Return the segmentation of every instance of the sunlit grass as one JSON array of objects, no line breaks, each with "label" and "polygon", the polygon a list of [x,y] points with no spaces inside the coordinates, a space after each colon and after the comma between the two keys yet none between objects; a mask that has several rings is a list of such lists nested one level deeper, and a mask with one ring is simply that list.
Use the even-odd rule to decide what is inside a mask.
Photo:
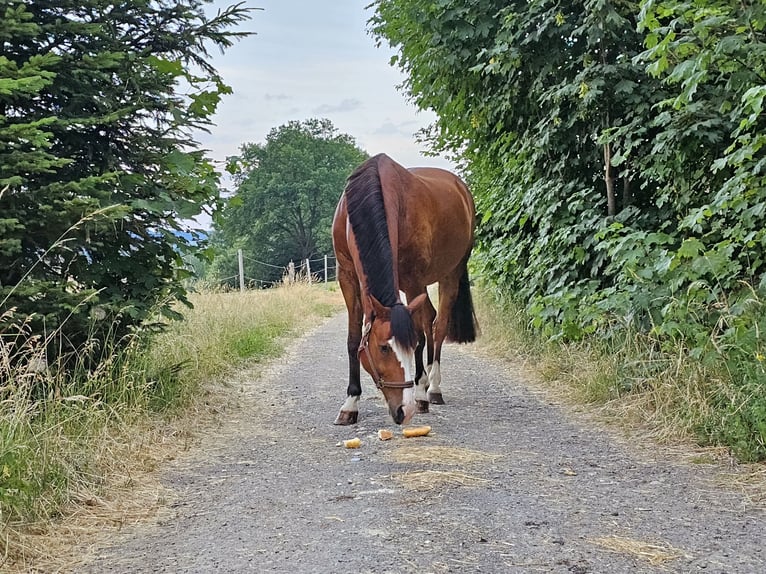
[{"label": "sunlit grass", "polygon": [[194,293],[190,299],[195,308],[185,313],[185,320],[171,325],[169,329],[154,341],[146,356],[148,371],[177,370],[175,379],[182,380],[183,388],[171,393],[178,400],[189,399],[188,394],[195,392],[200,384],[220,375],[245,360],[260,361],[273,357],[281,352],[285,336],[302,331],[318,323],[321,319],[342,308],[342,300],[338,292],[328,290],[323,287],[297,283],[277,289],[229,293],[221,292]]}]

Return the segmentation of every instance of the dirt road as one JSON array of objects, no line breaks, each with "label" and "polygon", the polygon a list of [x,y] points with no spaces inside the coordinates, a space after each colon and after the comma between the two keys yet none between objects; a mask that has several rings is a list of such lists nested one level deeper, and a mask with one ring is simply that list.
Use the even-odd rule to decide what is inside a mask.
[{"label": "dirt road", "polygon": [[[467,347],[447,346],[442,369],[446,406],[432,407],[431,414],[416,416],[416,423],[434,427],[429,437],[404,440],[398,428],[395,439],[383,443],[373,436],[379,428],[394,428],[370,380],[366,376],[358,426],[337,428],[331,424],[345,395],[345,315],[338,315],[296,345],[264,379],[252,381],[244,371],[234,388],[243,390],[242,408],[216,432],[208,434],[193,455],[180,459],[167,471],[165,482],[179,494],[170,514],[158,523],[125,531],[79,572],[200,572],[369,573],[622,573],[689,572],[760,574],[766,571],[766,515],[733,490],[717,487],[720,477],[714,465],[686,463],[648,447],[634,448],[525,387],[506,367],[477,356]],[[337,447],[340,440],[356,436],[364,442],[358,451]]]}]

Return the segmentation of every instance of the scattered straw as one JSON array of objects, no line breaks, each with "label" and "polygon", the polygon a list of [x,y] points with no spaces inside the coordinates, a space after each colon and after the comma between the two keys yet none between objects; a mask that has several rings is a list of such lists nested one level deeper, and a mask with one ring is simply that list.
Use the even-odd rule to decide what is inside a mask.
[{"label": "scattered straw", "polygon": [[443,486],[453,486],[476,487],[485,485],[491,481],[474,475],[466,473],[453,471],[424,470],[420,471],[407,472],[393,475],[391,477],[399,482],[406,488],[420,491],[433,489]]},{"label": "scattered straw", "polygon": [[729,472],[721,473],[718,482],[723,486],[729,488],[735,487],[739,489],[746,498],[748,503],[758,508],[762,508],[766,507],[766,469],[762,464],[742,465],[737,468],[737,472]]},{"label": "scattered straw", "polygon": [[502,457],[502,455],[462,448],[439,446],[403,446],[393,451],[391,456],[397,463],[425,463],[455,466],[466,466],[472,464],[486,462],[492,462]]},{"label": "scattered straw", "polygon": [[635,557],[646,561],[655,566],[678,559],[685,554],[681,551],[671,547],[658,545],[623,537],[613,535],[611,536],[589,539],[589,542],[602,547],[611,552],[631,555]]},{"label": "scattered straw", "polygon": [[108,544],[108,534],[156,518],[163,512],[169,512],[165,506],[172,493],[157,483],[143,483],[128,489],[116,489],[104,497],[90,496],[61,509],[67,520],[55,522],[40,522],[36,524],[25,524],[20,531],[8,524],[4,530],[3,535],[14,542],[14,557],[9,559],[4,565],[0,565],[0,572],[50,572],[67,571],[84,562],[97,546]]}]

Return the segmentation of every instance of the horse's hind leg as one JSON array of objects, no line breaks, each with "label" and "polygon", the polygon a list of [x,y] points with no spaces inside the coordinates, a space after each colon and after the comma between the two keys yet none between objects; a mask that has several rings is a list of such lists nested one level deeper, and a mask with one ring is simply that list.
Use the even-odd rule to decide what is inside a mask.
[{"label": "horse's hind leg", "polygon": [[475,321],[467,268],[467,255],[460,265],[442,281],[439,282],[439,309],[434,326],[434,362],[429,374],[429,391],[428,396],[431,403],[436,404],[444,404],[443,398],[440,386],[441,381],[440,364],[442,346],[445,339],[460,343],[467,343],[475,340],[477,328]]},{"label": "horse's hind leg", "polygon": [[[431,303],[430,298],[426,298],[426,302],[420,307],[417,323],[420,331],[416,351],[415,399],[419,413],[427,413],[429,410],[429,403],[427,393],[429,383],[428,376],[433,360],[434,354],[433,331],[433,322],[436,315],[436,311]],[[426,349],[427,362],[425,366],[423,362],[423,350]]]},{"label": "horse's hind leg", "polygon": [[433,360],[428,373],[428,399],[432,404],[445,405],[440,385],[441,381],[440,367],[442,346],[448,334],[449,322],[452,308],[457,298],[459,282],[459,277],[453,274],[439,281],[439,308],[433,326]]},{"label": "horse's hind leg", "polygon": [[360,363],[358,355],[358,351],[361,341],[361,334],[363,314],[361,303],[361,297],[359,283],[354,273],[338,268],[338,279],[348,311],[348,324],[347,349],[349,364],[349,381],[347,391],[347,397],[341,408],[339,413],[334,422],[337,425],[349,425],[357,423],[358,417],[358,406],[361,394],[360,371]]}]

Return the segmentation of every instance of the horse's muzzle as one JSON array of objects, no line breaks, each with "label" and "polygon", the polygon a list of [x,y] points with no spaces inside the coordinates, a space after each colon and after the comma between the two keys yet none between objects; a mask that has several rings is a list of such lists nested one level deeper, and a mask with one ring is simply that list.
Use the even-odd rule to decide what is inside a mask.
[{"label": "horse's muzzle", "polygon": [[393,420],[395,424],[400,425],[404,422],[405,418],[405,414],[403,406],[399,406],[396,410],[390,409]]}]

